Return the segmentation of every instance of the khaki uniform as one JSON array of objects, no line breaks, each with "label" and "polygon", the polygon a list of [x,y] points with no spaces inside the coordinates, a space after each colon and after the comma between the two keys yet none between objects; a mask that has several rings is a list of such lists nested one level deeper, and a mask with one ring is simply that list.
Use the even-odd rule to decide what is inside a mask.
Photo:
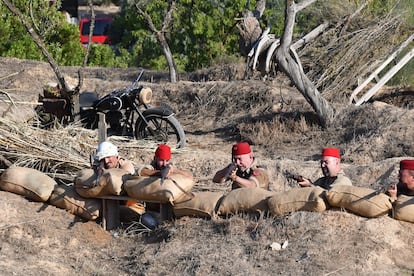
[{"label": "khaki uniform", "polygon": [[136,175],[141,176],[141,173],[143,169],[145,169],[152,170],[152,171],[156,170],[156,165],[154,161],[151,161],[151,164],[141,165],[138,167],[137,168],[135,172]]},{"label": "khaki uniform", "polygon": [[319,186],[323,188],[328,190],[335,186],[342,185],[352,186],[352,183],[350,179],[349,178],[345,176],[343,172],[341,172],[335,177],[322,177],[318,179],[313,183],[315,186]]},{"label": "khaki uniform", "polygon": [[119,158],[118,161],[118,168],[119,168],[126,171],[131,174],[134,174],[135,172],[135,168],[131,161],[127,160],[123,158]]},{"label": "khaki uniform", "polygon": [[[243,171],[239,170],[237,170],[236,175],[242,178],[252,180],[256,183],[256,187],[259,187],[268,190],[269,186],[269,179],[267,171],[265,169],[261,168],[256,165],[256,161],[254,161],[251,167],[250,167]],[[236,189],[241,187],[236,183],[234,181],[232,184],[232,189]]]}]

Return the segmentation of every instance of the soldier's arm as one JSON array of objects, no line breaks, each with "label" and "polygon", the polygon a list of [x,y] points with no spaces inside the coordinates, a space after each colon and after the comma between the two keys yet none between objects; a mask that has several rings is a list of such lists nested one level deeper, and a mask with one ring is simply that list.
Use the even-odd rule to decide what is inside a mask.
[{"label": "soldier's arm", "polygon": [[191,178],[193,177],[192,173],[186,170],[178,169],[178,168],[171,165],[171,167],[168,175],[170,175],[172,173],[176,174],[180,174],[186,177]]},{"label": "soldier's arm", "polygon": [[252,179],[245,179],[234,174],[230,176],[230,179],[239,186],[243,188],[252,187],[258,187],[258,183]]},{"label": "soldier's arm", "polygon": [[298,184],[302,187],[311,187],[315,186],[309,179],[305,178],[302,177],[302,181],[298,181]]}]

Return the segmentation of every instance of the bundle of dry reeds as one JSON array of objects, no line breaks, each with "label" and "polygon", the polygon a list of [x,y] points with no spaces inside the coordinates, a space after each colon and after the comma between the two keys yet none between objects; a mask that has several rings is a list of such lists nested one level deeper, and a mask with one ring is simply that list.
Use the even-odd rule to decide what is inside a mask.
[{"label": "bundle of dry reeds", "polygon": [[33,168],[50,174],[68,176],[63,178],[69,178],[75,174],[79,169],[89,166],[89,157],[95,148],[97,143],[97,135],[96,131],[88,130],[79,127],[74,124],[64,128],[56,128],[52,130],[46,130],[31,126],[29,123],[18,123],[4,118],[0,118],[0,155],[4,164],[3,168],[12,164],[20,166]]},{"label": "bundle of dry reeds", "polygon": [[[91,166],[91,158],[95,152],[98,144],[98,130],[92,130],[83,128],[80,123],[75,122],[63,127],[57,123],[52,129],[42,129],[34,126],[28,122],[16,122],[0,116],[0,169],[4,169],[12,165],[32,168],[46,173],[54,178],[71,181],[80,169],[86,168]],[[156,141],[128,139],[127,137],[111,136],[109,140],[117,146],[120,154],[132,161],[139,156],[130,153],[138,153],[147,154],[152,157],[154,150],[157,146]]]}]

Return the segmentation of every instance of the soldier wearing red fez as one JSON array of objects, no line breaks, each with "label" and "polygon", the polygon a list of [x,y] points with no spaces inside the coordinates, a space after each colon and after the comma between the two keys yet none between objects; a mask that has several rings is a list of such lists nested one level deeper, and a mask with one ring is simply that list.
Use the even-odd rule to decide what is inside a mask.
[{"label": "soldier wearing red fez", "polygon": [[[172,156],[171,149],[168,145],[164,144],[160,144],[157,148],[155,152],[154,157],[150,165],[145,166],[138,170],[138,175],[143,176],[153,176],[168,177],[171,173],[177,174],[181,174],[188,177],[192,177],[192,173],[188,171],[179,169],[173,165],[170,161]],[[162,174],[166,171],[166,175]]]},{"label": "soldier wearing red fez", "polygon": [[398,184],[394,184],[389,186],[387,190],[387,192],[390,196],[392,200],[395,200],[399,195],[403,195],[414,196],[414,160],[410,160],[406,159],[408,160],[400,160],[399,180]]},{"label": "soldier wearing red fez", "polygon": [[305,178],[299,179],[298,184],[303,187],[319,186],[323,188],[328,190],[337,185],[352,185],[351,180],[347,177],[346,177],[341,169],[341,159],[339,149],[335,148],[324,148],[322,151],[320,163],[321,169],[324,176],[316,180],[315,182],[311,182],[310,180]]},{"label": "soldier wearing red fez", "polygon": [[241,142],[236,144],[232,148],[232,163],[217,172],[213,178],[213,182],[218,183],[222,183],[228,180],[232,180],[232,189],[242,188],[247,187],[258,187],[268,190],[268,175],[266,171],[256,165],[256,160],[253,155],[250,146],[247,142]]}]

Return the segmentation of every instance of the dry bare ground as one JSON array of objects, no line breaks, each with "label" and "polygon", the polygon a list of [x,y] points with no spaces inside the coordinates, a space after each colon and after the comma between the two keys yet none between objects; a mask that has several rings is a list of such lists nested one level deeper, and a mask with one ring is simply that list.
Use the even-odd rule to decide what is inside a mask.
[{"label": "dry bare ground", "polygon": [[[4,275],[211,275],[412,275],[414,271],[414,224],[396,220],[388,216],[372,219],[364,218],[342,210],[329,210],[322,213],[298,212],[281,217],[240,215],[216,218],[210,220],[186,217],[162,223],[157,230],[147,233],[138,232],[126,227],[109,232],[103,231],[98,222],[86,222],[56,207],[28,200],[18,195],[0,191],[0,269]],[[153,88],[157,100],[168,102],[177,110],[177,117],[186,131],[188,147],[174,153],[173,161],[181,167],[192,171],[197,180],[194,191],[229,191],[231,186],[213,184],[211,179],[215,171],[229,163],[231,145],[241,139],[251,142],[259,162],[269,170],[271,177],[271,190],[278,192],[294,188],[296,184],[283,177],[283,171],[288,170],[316,179],[320,174],[317,161],[320,150],[326,146],[337,146],[343,151],[344,170],[357,186],[379,189],[383,186],[397,181],[398,161],[404,158],[414,158],[414,130],[413,91],[406,89],[393,94],[386,90],[376,98],[382,100],[371,102],[361,107],[347,106],[347,91],[338,91],[338,95],[329,99],[337,110],[337,121],[333,127],[325,131],[319,128],[307,103],[282,77],[264,82],[259,80],[241,80],[243,66],[224,66],[185,76],[175,85],[165,81],[166,74],[151,72],[145,74],[146,84]],[[0,78],[0,89],[8,92],[16,102],[15,108],[1,102],[2,115],[9,120],[20,122],[28,120],[33,114],[31,102],[35,102],[44,84],[53,80],[53,73],[46,63],[0,58]],[[83,91],[95,91],[102,95],[116,88],[127,86],[137,74],[137,70],[90,68],[87,72]],[[119,144],[122,154],[138,164],[150,162],[153,149],[132,150]],[[63,68],[69,82],[75,83],[76,68]],[[287,241],[288,245],[284,250],[272,251],[270,245],[274,242],[282,243]],[[92,141],[97,141],[96,135],[92,137]]]}]

